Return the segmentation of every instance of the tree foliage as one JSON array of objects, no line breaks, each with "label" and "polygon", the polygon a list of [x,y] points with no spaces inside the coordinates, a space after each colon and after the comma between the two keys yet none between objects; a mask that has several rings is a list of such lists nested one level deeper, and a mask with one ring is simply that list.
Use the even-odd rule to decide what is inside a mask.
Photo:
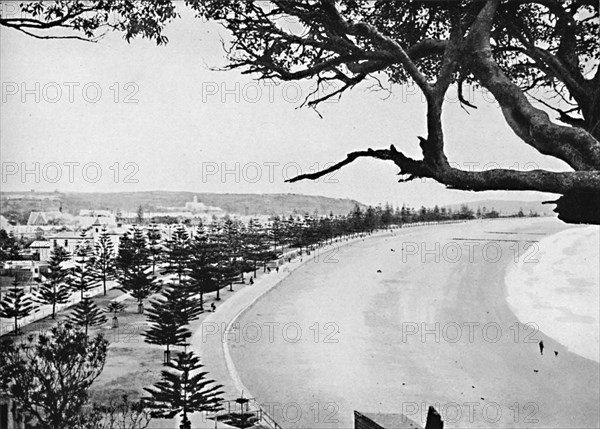
[{"label": "tree foliage", "polygon": [[50,333],[41,333],[36,341],[32,335],[19,345],[6,340],[0,348],[0,372],[2,395],[11,399],[16,403],[19,410],[33,416],[37,421],[37,429],[71,429],[75,427],[80,417],[81,410],[88,399],[88,390],[93,381],[99,376],[102,371],[107,353],[108,341],[100,334],[88,341],[87,335],[68,324],[60,324],[51,329]]},{"label": "tree foliage", "polygon": [[250,219],[243,233],[242,247],[241,254],[243,255],[243,259],[253,273],[254,277],[256,277],[256,272],[259,265],[266,266],[266,263],[275,259],[277,255],[274,250],[271,249],[267,229],[262,227],[257,219]]},{"label": "tree foliage", "polygon": [[84,297],[73,309],[68,317],[70,322],[74,325],[83,327],[86,335],[88,334],[88,328],[104,324],[107,320],[101,309],[96,305],[90,297]]},{"label": "tree foliage", "polygon": [[[386,149],[353,152],[343,161],[317,173],[304,174],[290,180],[315,179],[338,169],[364,156],[393,162],[399,168],[404,182],[422,177],[432,178],[451,188],[475,191],[494,190],[530,190],[563,194],[556,204],[559,217],[570,222],[600,222],[600,74],[598,70],[598,3],[590,1],[527,0],[511,1],[380,1],[332,0],[260,1],[197,0],[192,5],[203,16],[220,21],[234,36],[229,51],[230,68],[281,81],[313,79],[318,87],[305,103],[314,106],[370,79],[398,84],[415,83],[424,95],[427,105],[427,136],[418,138],[423,159],[411,158],[398,151],[393,143]],[[442,118],[443,99],[453,85],[463,107],[476,107],[463,97],[462,89],[465,82],[484,88],[492,94],[500,106],[507,124],[523,142],[541,153],[564,161],[572,171],[556,172],[537,170],[523,172],[507,169],[496,169],[479,172],[461,170],[452,166],[446,157]],[[558,113],[561,124],[552,121],[547,112],[534,105],[533,99],[551,96],[548,108]]]},{"label": "tree foliage", "polygon": [[223,392],[219,390],[222,386],[207,378],[208,373],[203,371],[199,358],[192,352],[181,352],[167,366],[171,369],[161,371],[161,381],[149,388],[144,388],[151,396],[146,399],[147,406],[153,410],[151,416],[161,418],[172,418],[179,413],[182,418],[180,429],[191,429],[191,424],[187,416],[192,413],[205,411],[214,412],[221,409],[220,403]]},{"label": "tree foliage", "polygon": [[155,276],[152,275],[152,262],[150,256],[150,252],[147,246],[146,239],[141,229],[135,227],[132,233],[128,232],[121,237],[118,255],[116,261],[117,273],[117,277],[120,284],[119,289],[129,294],[138,301],[138,311],[143,312],[143,301],[151,295],[159,290],[160,286],[157,284]]},{"label": "tree foliage", "polygon": [[126,306],[124,303],[116,301],[111,301],[104,307],[104,311],[108,313],[112,313],[113,317],[112,318],[112,328],[117,328],[118,326],[118,318],[117,314],[125,310]]},{"label": "tree foliage", "polygon": [[19,244],[18,242],[12,233],[7,233],[5,229],[0,229],[0,262],[8,260],[20,260],[19,251]]},{"label": "tree foliage", "polygon": [[106,305],[105,310],[108,313],[113,313],[114,316],[123,311],[126,307],[127,306],[123,303],[115,301],[111,301]]},{"label": "tree foliage", "polygon": [[218,265],[221,260],[219,242],[213,238],[215,231],[208,231],[202,227],[198,227],[190,244],[189,274],[190,278],[190,286],[192,290],[200,295],[200,303],[203,304],[204,294],[209,292],[218,291],[221,286],[218,280],[219,276],[219,269]]},{"label": "tree foliage", "polygon": [[33,310],[34,304],[31,297],[27,296],[23,288],[19,287],[19,282],[15,276],[10,289],[5,293],[0,302],[0,317],[6,318],[14,320],[14,336],[19,333],[18,321],[23,318],[28,316]]},{"label": "tree foliage", "polygon": [[69,285],[69,269],[64,267],[62,264],[70,259],[70,255],[63,247],[54,247],[50,255],[47,272],[43,274],[44,278],[41,282],[34,299],[41,304],[47,304],[52,306],[52,318],[55,319],[56,311],[56,305],[67,303],[71,295],[71,289]]},{"label": "tree foliage", "polygon": [[80,296],[83,301],[85,292],[89,291],[91,289],[97,284],[98,280],[95,274],[94,269],[95,263],[93,251],[91,244],[86,237],[85,231],[82,231],[78,244],[75,250],[75,266],[73,269],[73,273],[69,278],[69,283],[72,289],[80,292]]},{"label": "tree foliage", "polygon": [[148,427],[151,421],[149,410],[146,409],[141,401],[131,401],[127,395],[123,395],[120,399],[111,398],[108,403],[93,403],[89,412],[83,414],[78,429],[144,429]]},{"label": "tree foliage", "polygon": [[172,237],[164,241],[164,258],[166,265],[163,270],[163,274],[172,274],[176,275],[178,284],[182,284],[188,277],[189,271],[190,237],[186,229],[183,225],[179,225],[172,234]]},{"label": "tree foliage", "polygon": [[[398,167],[402,182],[429,177],[450,188],[471,191],[503,190],[548,192],[562,195],[555,203],[559,218],[572,223],[600,223],[600,48],[597,42],[600,6],[596,0],[289,0],[185,0],[200,17],[220,22],[231,35],[225,45],[229,62],[227,67],[265,79],[280,81],[312,80],[316,85],[303,104],[315,107],[321,102],[336,97],[364,82],[371,82],[381,89],[389,85],[416,84],[426,100],[426,135],[418,137],[422,157],[409,157],[395,147],[407,144],[399,138],[390,141],[386,148],[350,152],[344,160],[322,171],[301,175],[289,180],[317,179],[365,156],[391,162]],[[527,171],[500,168],[483,171],[469,171],[454,167],[447,157],[445,145],[461,143],[448,140],[443,133],[442,113],[445,96],[453,90],[464,109],[477,107],[462,94],[465,82],[489,91],[498,103],[506,123],[521,141],[541,154],[563,161],[569,167],[559,172],[539,169]],[[27,32],[69,28],[91,39],[104,28],[123,31],[127,40],[137,36],[154,38],[159,44],[167,41],[162,34],[163,25],[177,16],[171,0],[138,3],[130,0],[91,2],[57,0],[53,3],[31,2],[20,6],[22,16],[1,18],[0,24]],[[117,25],[107,23],[110,13],[114,13]],[[548,111],[557,117],[551,120]]]},{"label": "tree foliage", "polygon": [[[169,1],[147,2],[142,2],[131,0],[59,0],[49,1],[36,0],[29,2],[15,3],[7,6],[0,21],[0,25],[16,29],[30,36],[42,39],[51,39],[58,38],[97,41],[109,30],[119,31],[123,33],[125,40],[129,41],[136,37],[152,39],[159,45],[165,43],[169,40],[162,33],[165,24],[177,16],[173,2]],[[59,30],[70,30],[76,34],[65,34]]]},{"label": "tree foliage", "polygon": [[150,225],[147,231],[148,247],[152,264],[152,273],[155,274],[156,267],[157,263],[160,263],[162,259],[164,250],[161,245],[161,232],[156,225]]},{"label": "tree foliage", "polygon": [[107,282],[115,279],[116,270],[115,267],[115,257],[116,257],[113,243],[105,227],[103,227],[100,235],[94,246],[93,263],[93,272],[95,280],[100,281],[103,286],[103,292],[106,297],[107,291]]},{"label": "tree foliage", "polygon": [[162,345],[166,346],[165,357],[165,362],[169,362],[170,358],[170,345],[177,345],[181,346],[189,344],[186,341],[192,336],[191,331],[185,326],[197,318],[202,311],[202,307],[199,299],[190,292],[188,288],[183,287],[179,284],[175,284],[172,288],[168,288],[156,299],[151,300],[151,306],[147,311],[147,318],[151,325],[149,329],[143,333],[146,342],[153,344]]}]

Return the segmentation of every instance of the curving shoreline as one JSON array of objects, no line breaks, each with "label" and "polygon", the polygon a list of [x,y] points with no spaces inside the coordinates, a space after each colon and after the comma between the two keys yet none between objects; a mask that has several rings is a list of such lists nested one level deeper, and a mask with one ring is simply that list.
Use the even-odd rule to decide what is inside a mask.
[{"label": "curving shoreline", "polygon": [[[284,269],[277,273],[271,273],[269,276],[258,281],[252,287],[255,293],[244,295],[238,294],[251,300],[243,304],[235,302],[235,306],[238,310],[225,327],[224,332],[232,332],[234,326],[243,315],[252,309],[259,300],[282,284],[293,272],[322,255],[327,254],[327,250],[317,249],[307,256],[305,255],[301,262],[295,261],[282,265]],[[246,387],[242,381],[231,354],[227,335],[222,342],[223,355],[229,375],[231,378],[233,385],[239,393],[245,392],[246,397],[252,396],[251,390]],[[369,236],[353,238],[341,243],[336,243],[335,248],[340,248],[349,246],[355,243],[395,236],[404,232],[406,233],[422,228],[430,226],[443,226],[447,224],[442,223],[437,225],[427,225],[415,224],[393,231],[381,231]],[[213,322],[211,314],[203,323],[209,323]],[[454,225],[462,222],[451,222],[447,225]],[[246,287],[242,292],[251,289]],[[325,249],[332,245],[324,245]],[[221,384],[223,382],[217,378]]]},{"label": "curving shoreline", "polygon": [[[455,409],[447,404],[476,404],[478,413],[473,415],[466,406],[461,406],[462,418],[447,414],[447,427],[596,427],[600,421],[598,406],[598,365],[567,350],[540,330],[533,336],[523,325],[515,332],[518,320],[506,301],[504,278],[508,264],[514,264],[514,240],[524,243],[538,237],[541,231],[549,235],[566,227],[553,219],[475,222],[448,228],[421,228],[403,231],[395,237],[358,244],[345,249],[339,263],[326,267],[316,264],[304,265],[299,275],[293,275],[267,299],[259,301],[239,318],[240,326],[296,322],[305,329],[299,342],[276,336],[275,342],[263,336],[262,341],[252,341],[250,330],[242,341],[231,339],[227,345],[243,384],[250,386],[260,405],[277,404],[272,415],[284,428],[345,428],[353,426],[353,410],[380,413],[404,412],[403,403],[417,409],[408,417],[424,425],[426,404],[437,404],[443,415]],[[486,260],[479,251],[471,262],[465,252],[461,261],[435,261],[432,255],[425,264],[418,254],[401,264],[401,243],[423,243],[430,253],[435,243],[460,245],[465,239],[472,240],[494,241],[503,249],[503,258],[498,262]],[[335,344],[313,340],[312,325],[316,323],[334,322],[339,328]],[[445,327],[464,326],[469,323],[477,326],[472,341],[466,329],[458,342],[452,338],[444,342]],[[499,340],[487,340],[482,329],[488,323],[499,328]],[[525,409],[518,417],[514,413],[514,403],[537,406],[532,419]],[[423,340],[424,329],[432,330],[438,322],[442,328],[441,342],[431,333]],[[493,424],[482,411],[497,408],[500,420]],[[421,334],[403,337],[406,324],[421,330]],[[542,338],[548,351],[541,357],[537,344]],[[571,413],[561,413],[561,404],[570,403]]]},{"label": "curving shoreline", "polygon": [[[255,282],[253,286],[247,286],[225,301],[219,306],[218,310],[207,317],[193,334],[191,340],[193,347],[201,346],[198,352],[211,377],[223,385],[223,390],[229,398],[239,397],[243,391],[244,397],[252,397],[251,392],[242,382],[231,355],[228,338],[234,324],[260,300],[268,293],[273,290],[291,275],[294,271],[326,253],[327,245],[324,250],[318,249],[303,257],[301,261],[297,260],[282,265],[279,273],[273,272]],[[396,234],[389,231],[383,231],[363,238],[359,237],[340,243],[335,243],[335,247],[345,247],[364,240],[379,239]],[[219,335],[211,333],[216,326]],[[400,233],[401,229],[395,231]]]},{"label": "curving shoreline", "polygon": [[522,323],[535,320],[540,330],[563,345],[569,350],[595,362],[599,362],[599,330],[599,305],[600,297],[599,293],[600,277],[598,263],[600,259],[600,228],[593,226],[568,229],[543,239],[538,244],[539,248],[529,254],[522,255],[517,264],[506,273],[507,301],[511,309]]}]

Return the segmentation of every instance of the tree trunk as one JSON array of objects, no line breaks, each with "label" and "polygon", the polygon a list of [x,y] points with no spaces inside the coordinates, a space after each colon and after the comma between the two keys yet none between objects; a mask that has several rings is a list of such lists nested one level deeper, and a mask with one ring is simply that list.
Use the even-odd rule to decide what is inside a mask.
[{"label": "tree trunk", "polygon": [[163,365],[168,365],[166,364],[170,363],[170,345],[168,344],[167,343],[165,352],[164,354]]}]

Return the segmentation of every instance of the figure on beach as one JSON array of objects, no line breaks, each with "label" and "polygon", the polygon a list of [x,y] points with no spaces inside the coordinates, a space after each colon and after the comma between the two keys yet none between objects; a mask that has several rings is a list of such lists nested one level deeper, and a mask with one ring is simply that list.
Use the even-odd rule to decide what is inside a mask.
[{"label": "figure on beach", "polygon": [[255,284],[254,283],[253,277],[250,277],[250,279],[249,284],[251,285]]},{"label": "figure on beach", "polygon": [[540,354],[543,355],[544,344],[542,339],[541,341],[540,339],[539,344]]},{"label": "figure on beach", "polygon": [[214,302],[212,303],[211,304],[211,311],[214,312],[216,311],[216,307]]}]

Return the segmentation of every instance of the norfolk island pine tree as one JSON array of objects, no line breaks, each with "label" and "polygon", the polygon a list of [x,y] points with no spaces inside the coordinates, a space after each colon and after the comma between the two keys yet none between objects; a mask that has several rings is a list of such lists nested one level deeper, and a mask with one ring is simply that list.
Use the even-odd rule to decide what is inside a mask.
[{"label": "norfolk island pine tree", "polygon": [[68,252],[63,247],[54,247],[51,253],[48,263],[48,272],[44,275],[45,279],[39,285],[38,291],[35,295],[35,301],[41,304],[45,304],[52,305],[52,319],[56,318],[56,305],[67,303],[71,295],[71,289],[68,284],[69,280],[69,270],[61,266],[63,262],[69,260],[70,256]]},{"label": "norfolk island pine tree", "polygon": [[224,223],[223,228],[213,226],[211,233],[211,241],[216,244],[216,250],[214,254],[215,260],[214,269],[216,273],[215,277],[216,283],[216,296],[215,300],[220,301],[220,289],[227,285],[231,285],[239,274],[239,268],[237,263],[238,253],[238,245],[239,239],[237,231],[237,226],[233,221]]},{"label": "norfolk island pine tree", "polygon": [[69,283],[72,289],[80,292],[80,298],[84,300],[84,293],[94,287],[98,282],[98,280],[94,273],[94,257],[91,246],[85,235],[85,230],[80,234],[80,239],[75,250],[75,265],[72,276],[69,279]]},{"label": "norfolk island pine tree", "polygon": [[166,262],[166,266],[161,273],[166,274],[175,274],[177,277],[177,282],[181,284],[188,279],[190,269],[189,266],[191,247],[190,237],[187,231],[183,225],[179,225],[172,234],[172,237],[164,242],[164,261]]},{"label": "norfolk island pine tree", "polygon": [[151,324],[150,329],[143,333],[146,342],[150,344],[162,345],[166,346],[164,361],[165,364],[170,361],[170,346],[183,346],[188,345],[187,341],[191,336],[191,332],[185,326],[197,318],[203,310],[200,301],[196,293],[191,291],[186,285],[174,284],[173,286],[165,289],[157,299],[151,300],[151,307],[147,310],[148,316],[148,320]]},{"label": "norfolk island pine tree", "polygon": [[152,417],[169,419],[180,413],[181,417],[180,429],[191,429],[191,424],[187,415],[196,412],[215,412],[221,410],[222,394],[222,386],[207,378],[208,373],[200,370],[204,367],[200,363],[200,359],[192,352],[180,352],[174,360],[166,365],[172,370],[162,370],[160,381],[150,388],[143,388],[152,396],[144,398],[145,404],[154,411],[151,412]]},{"label": "norfolk island pine tree", "polygon": [[190,285],[191,289],[200,295],[200,299],[201,307],[203,304],[204,294],[213,291],[218,290],[218,281],[217,283],[219,257],[218,244],[213,238],[213,233],[209,233],[204,227],[198,227],[190,243],[189,266]]},{"label": "norfolk island pine tree", "polygon": [[19,331],[18,326],[18,320],[28,316],[33,310],[34,305],[31,298],[26,296],[24,290],[19,287],[19,283],[16,276],[12,283],[12,286],[4,296],[0,302],[0,317],[6,318],[14,320],[14,335],[18,335]]},{"label": "norfolk island pine tree", "polygon": [[150,225],[147,230],[148,248],[150,256],[152,263],[152,274],[155,274],[155,271],[157,262],[161,262],[163,254],[161,235],[160,231],[156,225]]},{"label": "norfolk island pine tree", "polygon": [[250,219],[244,233],[243,246],[242,251],[243,257],[246,262],[251,264],[253,275],[256,278],[258,266],[259,262],[265,266],[268,261],[275,259],[276,253],[271,249],[267,232],[262,227],[257,219]]},{"label": "norfolk island pine tree", "polygon": [[68,319],[73,325],[82,326],[86,335],[88,335],[88,328],[104,324],[107,320],[100,308],[96,305],[90,297],[84,297],[73,309],[71,313],[69,314]]},{"label": "norfolk island pine tree", "polygon": [[160,288],[156,281],[156,277],[152,275],[152,264],[144,235],[140,229],[134,227],[133,233],[128,232],[121,238],[118,255],[116,261],[117,273],[117,277],[120,283],[119,290],[128,293],[138,301],[138,313],[143,314],[143,300],[159,290]]},{"label": "norfolk island pine tree", "polygon": [[93,264],[93,273],[96,280],[102,282],[104,297],[107,293],[107,282],[115,279],[115,258],[116,256],[113,243],[106,229],[106,225],[101,229],[101,233],[94,247]]}]

